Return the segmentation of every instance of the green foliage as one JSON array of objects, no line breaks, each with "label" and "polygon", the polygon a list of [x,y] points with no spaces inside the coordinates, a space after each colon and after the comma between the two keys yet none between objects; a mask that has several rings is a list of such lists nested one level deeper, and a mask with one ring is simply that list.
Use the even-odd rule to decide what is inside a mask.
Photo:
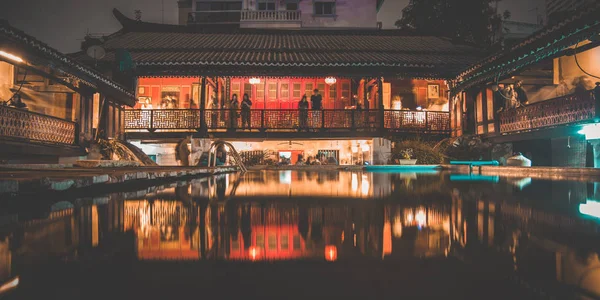
[{"label": "green foliage", "polygon": [[482,141],[482,139],[478,136],[463,136],[456,139],[446,147],[445,152],[444,150],[446,156],[453,160],[489,160],[492,147],[491,143]]},{"label": "green foliage", "polygon": [[404,140],[395,142],[395,145],[392,150],[392,160],[394,161],[397,159],[407,159],[406,157],[408,156],[413,159],[417,159],[417,164],[438,164],[443,163],[444,159],[444,155],[439,151],[433,148],[432,144],[427,142],[416,140]]},{"label": "green foliage", "polygon": [[411,0],[409,4],[402,12],[402,18],[395,23],[398,28],[414,32],[421,35],[428,35],[443,36],[464,41],[473,42],[481,45],[488,46],[492,43],[494,36],[501,28],[502,20],[510,18],[510,12],[506,11],[502,13],[498,13],[494,8],[495,0]]}]

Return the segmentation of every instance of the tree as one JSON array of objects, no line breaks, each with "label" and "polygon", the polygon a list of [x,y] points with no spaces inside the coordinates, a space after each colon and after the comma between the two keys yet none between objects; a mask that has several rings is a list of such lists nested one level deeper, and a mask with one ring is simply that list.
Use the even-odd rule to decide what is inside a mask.
[{"label": "tree", "polygon": [[501,28],[502,20],[510,18],[510,12],[506,11],[501,14],[491,4],[497,4],[498,0],[411,0],[409,4],[402,12],[402,18],[398,20],[395,24],[398,28],[414,32],[423,35],[428,35],[443,36],[488,46],[492,43],[494,35]]}]

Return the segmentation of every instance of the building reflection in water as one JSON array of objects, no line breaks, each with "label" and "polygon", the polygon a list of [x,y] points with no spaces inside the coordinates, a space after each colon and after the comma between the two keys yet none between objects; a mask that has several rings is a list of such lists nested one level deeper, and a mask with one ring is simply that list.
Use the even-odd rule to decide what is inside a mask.
[{"label": "building reflection in water", "polygon": [[306,172],[255,172],[244,176],[226,175],[137,192],[116,194],[105,197],[55,204],[46,218],[27,221],[8,215],[1,218],[5,234],[0,235],[0,281],[5,282],[28,266],[52,257],[75,260],[94,248],[135,246],[131,250],[139,260],[216,260],[249,261],[308,260],[333,261],[367,258],[389,260],[453,256],[507,276],[515,276],[551,286],[558,283],[600,295],[599,227],[597,219],[581,217],[580,208],[597,200],[595,189],[578,182],[549,182],[500,178],[499,182],[453,180],[447,175],[395,174],[349,172],[314,174]]}]

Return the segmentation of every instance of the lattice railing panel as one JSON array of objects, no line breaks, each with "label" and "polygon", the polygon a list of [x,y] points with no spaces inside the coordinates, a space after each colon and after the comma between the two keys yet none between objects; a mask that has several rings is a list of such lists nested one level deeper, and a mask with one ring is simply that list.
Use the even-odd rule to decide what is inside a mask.
[{"label": "lattice railing panel", "polygon": [[72,145],[77,143],[76,123],[69,121],[49,116],[4,106],[0,106],[0,136],[26,140],[57,144],[65,144]]},{"label": "lattice railing panel", "polygon": [[595,112],[595,101],[591,93],[580,96],[569,95],[540,102],[514,109],[500,112],[500,132],[510,132],[528,130],[580,122],[593,119]]}]

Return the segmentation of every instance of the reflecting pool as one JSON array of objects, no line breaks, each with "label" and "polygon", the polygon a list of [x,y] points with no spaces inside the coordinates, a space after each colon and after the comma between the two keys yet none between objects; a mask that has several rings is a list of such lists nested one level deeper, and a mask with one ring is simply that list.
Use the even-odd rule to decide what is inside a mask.
[{"label": "reflecting pool", "polygon": [[0,212],[0,294],[17,299],[47,298],[52,299],[168,299],[179,297],[305,299],[309,298],[418,299],[597,299],[600,295],[600,187],[595,183],[572,181],[548,181],[530,178],[465,175],[429,172],[423,173],[257,171],[244,174],[230,174],[131,191],[77,198],[49,199],[39,195]]}]

